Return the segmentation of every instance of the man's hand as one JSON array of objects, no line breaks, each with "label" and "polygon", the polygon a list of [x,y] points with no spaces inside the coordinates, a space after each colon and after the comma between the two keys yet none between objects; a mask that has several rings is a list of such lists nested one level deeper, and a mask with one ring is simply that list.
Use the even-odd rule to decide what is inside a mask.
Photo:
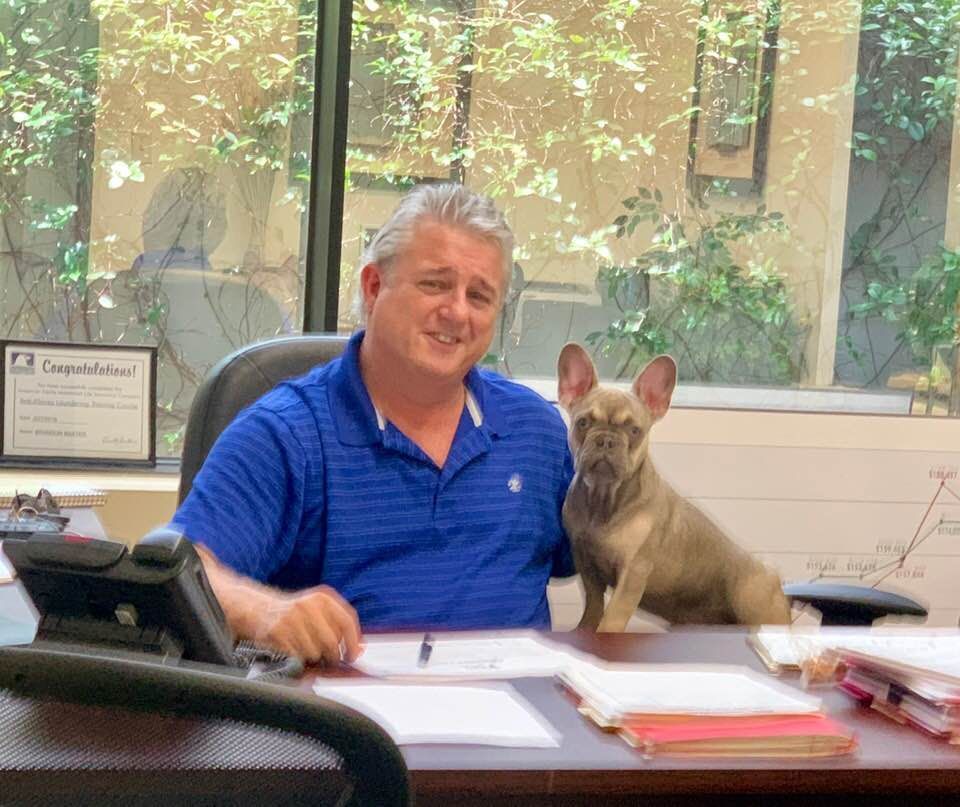
[{"label": "man's hand", "polygon": [[350,604],[336,590],[323,585],[296,592],[285,592],[243,577],[224,565],[202,545],[195,545],[213,589],[222,607],[231,628],[238,637],[313,662],[337,663],[343,660],[352,661],[360,654],[362,639],[358,616]]},{"label": "man's hand", "polygon": [[358,616],[350,604],[332,588],[323,585],[293,593],[275,592],[263,601],[250,637],[255,643],[277,649],[308,661],[338,662],[342,659],[352,661],[359,655],[361,636]]}]

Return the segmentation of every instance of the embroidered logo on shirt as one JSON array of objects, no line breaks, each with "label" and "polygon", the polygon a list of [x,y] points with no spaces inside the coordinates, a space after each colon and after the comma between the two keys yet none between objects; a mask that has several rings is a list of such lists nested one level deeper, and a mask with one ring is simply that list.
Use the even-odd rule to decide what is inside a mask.
[{"label": "embroidered logo on shirt", "polygon": [[507,483],[508,489],[513,493],[519,493],[523,486],[522,478],[519,473],[514,473],[509,479]]}]

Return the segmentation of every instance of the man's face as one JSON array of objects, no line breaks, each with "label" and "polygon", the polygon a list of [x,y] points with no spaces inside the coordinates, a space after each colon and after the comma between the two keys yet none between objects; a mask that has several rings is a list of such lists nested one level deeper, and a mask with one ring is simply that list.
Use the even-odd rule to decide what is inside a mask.
[{"label": "man's face", "polygon": [[367,338],[373,351],[412,370],[411,378],[459,381],[485,353],[491,341],[505,290],[502,256],[496,243],[461,230],[425,220],[418,225],[407,248],[395,257],[385,273],[375,265],[365,266],[361,278],[367,315]]}]

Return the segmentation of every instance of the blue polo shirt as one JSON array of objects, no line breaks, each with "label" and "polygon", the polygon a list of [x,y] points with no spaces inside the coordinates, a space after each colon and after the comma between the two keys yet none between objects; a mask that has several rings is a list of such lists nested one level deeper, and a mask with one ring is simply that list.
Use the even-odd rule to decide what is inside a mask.
[{"label": "blue polo shirt", "polygon": [[562,502],[573,473],[563,421],[555,408],[531,390],[488,371],[473,368],[465,380],[468,398],[447,460],[441,469],[414,443],[377,413],[362,381],[358,362],[362,331],[351,339],[343,356],[295,380],[283,383],[243,411],[218,439],[171,524],[243,575],[292,591],[324,583],[338,590],[357,609],[363,630],[550,627],[546,590],[549,577],[573,574],[570,547],[561,525]]}]

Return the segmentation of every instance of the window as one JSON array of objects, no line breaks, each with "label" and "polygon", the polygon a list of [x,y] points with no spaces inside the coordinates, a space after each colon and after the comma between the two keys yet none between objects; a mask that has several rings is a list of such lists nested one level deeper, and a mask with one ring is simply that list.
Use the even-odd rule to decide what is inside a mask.
[{"label": "window", "polygon": [[0,323],[7,338],[159,345],[158,456],[178,454],[189,404],[206,370],[234,348],[268,336],[299,331],[303,320],[304,237],[312,115],[316,6],[307,0],[232,0],[191,3],[162,0],[132,3],[125,0],[13,2],[0,9],[0,252]]},{"label": "window", "polygon": [[668,350],[679,360],[683,404],[939,415],[960,414],[960,362],[957,355],[957,212],[949,189],[957,187],[960,171],[953,151],[959,8],[953,3],[897,4],[876,0],[858,6],[754,0],[680,3],[658,14],[636,0],[457,3],[355,1],[352,120],[363,121],[372,112],[359,86],[375,76],[385,99],[375,112],[382,138],[375,146],[356,136],[349,143],[341,279],[341,327],[352,328],[349,308],[362,233],[380,224],[406,186],[428,177],[456,178],[499,199],[518,237],[516,284],[488,361],[514,377],[552,379],[559,348],[571,338],[593,345],[604,377],[627,380],[654,354]]},{"label": "window", "polygon": [[[411,184],[447,177],[497,197],[518,236],[514,286],[487,362],[550,392],[559,347],[571,338],[592,346],[604,377],[627,381],[650,355],[669,350],[680,362],[679,404],[938,415],[960,414],[957,324],[960,159],[956,155],[957,5],[942,0],[915,5],[876,0],[857,6],[760,0],[682,2],[654,12],[638,0],[519,2],[515,0],[355,0],[353,12],[346,178],[339,269],[339,327],[352,329],[356,271],[362,247]],[[158,456],[176,456],[192,394],[211,365],[242,343],[302,329],[325,294],[306,264],[308,201],[314,136],[332,117],[313,107],[318,15],[314,0],[93,0],[12,0],[0,9],[0,323],[6,337],[160,346]],[[338,235],[319,223],[314,242]]]}]

